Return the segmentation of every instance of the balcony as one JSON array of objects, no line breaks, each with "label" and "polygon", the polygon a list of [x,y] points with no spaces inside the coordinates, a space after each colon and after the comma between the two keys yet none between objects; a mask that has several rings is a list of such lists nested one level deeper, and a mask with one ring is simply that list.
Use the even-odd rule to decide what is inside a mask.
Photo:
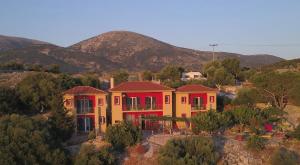
[{"label": "balcony", "polygon": [[139,105],[123,104],[122,106],[123,111],[144,111],[157,110],[161,110],[163,109],[162,106],[163,108],[162,104],[155,104],[151,105],[147,104],[143,105],[137,104]]},{"label": "balcony", "polygon": [[206,110],[206,106],[204,104],[202,105],[191,105],[191,110]]},{"label": "balcony", "polygon": [[77,114],[81,114],[94,113],[94,108],[92,107],[82,107],[84,108],[80,107],[82,108],[76,108],[75,107]]}]

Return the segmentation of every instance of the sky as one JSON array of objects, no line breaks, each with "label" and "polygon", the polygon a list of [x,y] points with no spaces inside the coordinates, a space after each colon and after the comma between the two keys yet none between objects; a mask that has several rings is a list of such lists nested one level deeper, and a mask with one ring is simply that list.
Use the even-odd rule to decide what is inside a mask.
[{"label": "sky", "polygon": [[177,46],[201,50],[212,50],[209,44],[218,44],[216,51],[240,53],[249,55],[254,54],[271,54],[287,59],[300,58],[300,0],[126,0],[25,0],[0,0],[0,34],[5,35],[22,37],[46,41],[61,46],[69,46],[83,40],[108,31],[121,30],[132,31],[146,35],[171,44]]}]

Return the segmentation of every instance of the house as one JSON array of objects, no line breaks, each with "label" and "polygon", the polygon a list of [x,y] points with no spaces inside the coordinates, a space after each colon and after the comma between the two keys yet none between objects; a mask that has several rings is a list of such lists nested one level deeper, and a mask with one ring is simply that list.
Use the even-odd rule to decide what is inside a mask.
[{"label": "house", "polygon": [[[216,110],[217,106],[216,101],[217,94],[217,90],[212,88],[207,87],[202,85],[185,85],[178,88],[177,89],[175,93],[176,101],[176,117],[185,118],[190,118],[198,113],[202,112],[206,112],[209,110]],[[184,122],[180,121],[175,123],[178,128],[188,128],[190,127],[190,123],[188,121]]]},{"label": "house", "polygon": [[181,79],[182,81],[197,80],[206,80],[206,78],[199,72],[183,72],[182,75]]},{"label": "house", "polygon": [[111,95],[111,100],[112,124],[118,123],[124,120],[131,122],[135,125],[139,126],[143,129],[147,129],[149,130],[158,129],[162,127],[162,123],[144,118],[151,117],[172,116],[172,93],[174,89],[155,83],[151,82],[124,82],[110,89]]},{"label": "house", "polygon": [[77,86],[68,90],[63,93],[64,103],[65,108],[71,112],[75,116],[76,120],[75,119],[76,127],[76,132],[88,132],[92,130],[96,130],[96,133],[105,132],[107,124],[106,120],[107,116],[106,112],[107,110],[107,95],[109,94],[104,91],[88,86]]}]

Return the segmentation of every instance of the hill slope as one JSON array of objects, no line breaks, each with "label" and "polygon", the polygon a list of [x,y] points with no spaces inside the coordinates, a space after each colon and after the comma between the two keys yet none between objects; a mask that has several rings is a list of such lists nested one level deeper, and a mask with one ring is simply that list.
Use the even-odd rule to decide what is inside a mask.
[{"label": "hill slope", "polygon": [[[211,60],[212,58],[212,53],[207,51],[201,51],[177,47],[160,41],[153,38],[132,32],[122,31],[113,31],[96,36],[78,43],[66,48],[56,46],[51,44],[33,45],[27,47],[0,52],[0,62],[15,61],[45,65],[55,64],[59,64],[63,71],[73,72],[88,71],[111,71],[119,69],[126,69],[130,71],[152,70],[155,71],[159,70],[166,65],[172,64],[182,66],[188,69],[199,70],[203,64]],[[262,55],[248,56],[239,54],[222,52],[215,52],[216,59],[235,58],[239,58],[242,66],[252,67],[256,67],[284,60],[281,58],[269,55]]]},{"label": "hill slope", "polygon": [[13,37],[9,36],[0,35],[0,51],[4,51],[13,49],[22,48],[23,48],[34,45],[39,45],[48,44],[48,43],[41,41],[29,39],[17,37]]}]

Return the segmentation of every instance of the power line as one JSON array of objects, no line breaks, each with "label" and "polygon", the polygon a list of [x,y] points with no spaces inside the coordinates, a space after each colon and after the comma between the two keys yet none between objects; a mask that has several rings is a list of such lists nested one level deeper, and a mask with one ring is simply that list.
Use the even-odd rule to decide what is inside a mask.
[{"label": "power line", "polygon": [[213,62],[215,60],[214,49],[217,45],[218,47],[218,44],[209,44],[209,47],[210,45],[213,49],[212,53],[213,55]]}]

